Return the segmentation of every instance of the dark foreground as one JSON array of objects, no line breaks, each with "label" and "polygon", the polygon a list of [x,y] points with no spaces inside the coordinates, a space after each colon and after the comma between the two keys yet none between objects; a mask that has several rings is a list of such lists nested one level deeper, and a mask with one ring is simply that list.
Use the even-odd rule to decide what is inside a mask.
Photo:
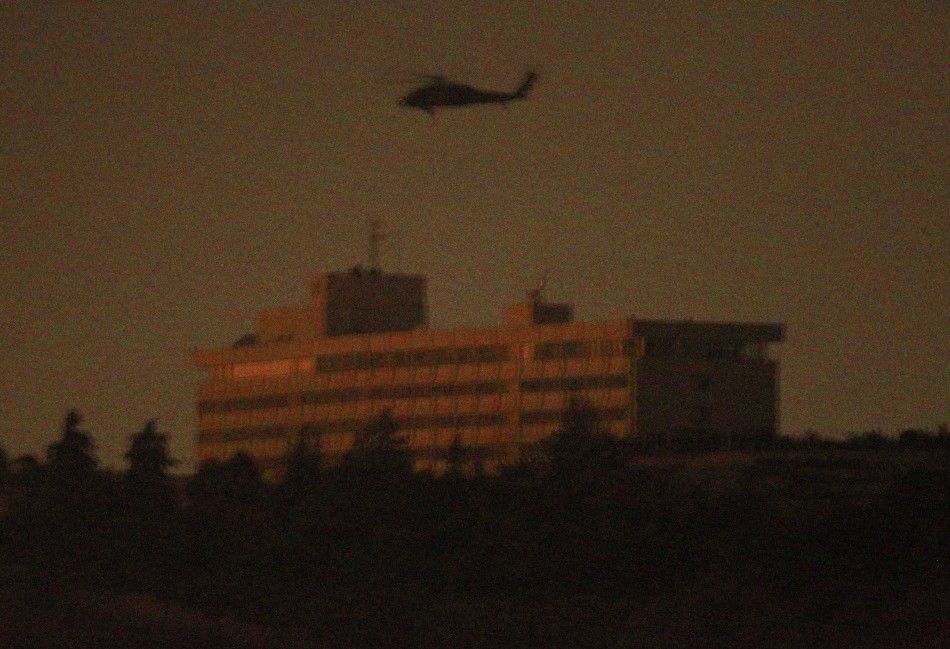
[{"label": "dark foreground", "polygon": [[92,502],[68,499],[48,486],[31,495],[21,492],[4,521],[6,567],[0,574],[0,646],[7,647],[801,647],[950,647],[950,471],[945,450],[820,450],[630,458],[550,469],[522,466],[499,477],[403,477],[397,481],[346,471],[315,471],[308,480],[275,488],[238,480],[224,486],[220,475],[193,492],[190,504],[138,500],[106,489]]}]

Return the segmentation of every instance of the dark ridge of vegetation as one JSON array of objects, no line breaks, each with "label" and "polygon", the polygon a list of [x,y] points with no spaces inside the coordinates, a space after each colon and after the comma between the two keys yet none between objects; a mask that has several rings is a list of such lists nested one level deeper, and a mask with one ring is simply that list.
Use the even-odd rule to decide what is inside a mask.
[{"label": "dark ridge of vegetation", "polygon": [[6,450],[0,445],[0,488],[3,488],[7,482],[10,469],[9,464],[9,459]]},{"label": "dark ridge of vegetation", "polygon": [[[117,476],[99,469],[94,444],[77,411],[67,413],[60,439],[50,445],[46,463],[27,456],[10,461],[0,452],[0,480],[7,508],[0,524],[0,551],[8,564],[22,565],[29,575],[25,591],[41,593],[52,587],[145,594],[215,618],[239,619],[242,629],[281,628],[299,630],[302,646],[563,647],[810,646],[936,646],[950,634],[950,448],[947,431],[906,431],[893,440],[872,432],[846,440],[761,438],[738,450],[735,441],[711,454],[690,443],[659,453],[602,434],[593,410],[577,401],[567,410],[560,430],[517,463],[492,476],[479,470],[478,459],[457,442],[446,453],[449,469],[442,477],[412,471],[408,447],[392,419],[383,415],[366,428],[345,461],[330,467],[319,452],[319,430],[302,429],[285,460],[283,481],[265,483],[252,457],[240,453],[226,462],[207,462],[184,484],[169,476],[167,439],[151,421],[130,439],[127,470]],[[55,611],[57,605],[37,603],[35,610]]]}]

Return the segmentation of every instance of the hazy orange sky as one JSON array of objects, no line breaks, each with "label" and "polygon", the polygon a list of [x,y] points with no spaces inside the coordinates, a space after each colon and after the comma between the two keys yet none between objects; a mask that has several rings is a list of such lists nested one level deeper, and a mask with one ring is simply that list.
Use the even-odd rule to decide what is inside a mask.
[{"label": "hazy orange sky", "polygon": [[[550,298],[574,301],[580,319],[640,317],[783,321],[789,331],[781,352],[781,428],[788,433],[931,427],[950,420],[948,138],[950,4],[939,2],[654,3],[608,2],[284,2],[262,9],[235,2],[8,2],[0,8],[0,440],[10,454],[45,452],[69,406],[80,408],[107,464],[119,466],[130,435],[155,416],[187,468],[193,452],[193,393],[200,375],[190,367],[190,349],[227,344],[249,329],[256,309],[302,300],[311,271],[345,268],[364,258],[369,219],[382,218],[391,234],[383,249],[383,268],[428,274],[432,325],[491,324],[547,268]],[[538,87],[526,103],[441,112],[434,118],[396,106],[410,73],[440,73],[489,88],[513,89],[527,68],[539,69]]]}]

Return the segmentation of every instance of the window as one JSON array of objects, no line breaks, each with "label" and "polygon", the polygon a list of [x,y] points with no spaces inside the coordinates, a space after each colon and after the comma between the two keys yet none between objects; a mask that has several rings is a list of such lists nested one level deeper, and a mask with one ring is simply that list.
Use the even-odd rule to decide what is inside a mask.
[{"label": "window", "polygon": [[264,361],[241,363],[234,364],[232,371],[234,379],[247,379],[268,377],[285,376],[290,375],[294,373],[296,361],[293,358],[273,361]]},{"label": "window", "polygon": [[326,373],[349,370],[365,370],[377,368],[389,368],[411,366],[436,366],[440,365],[497,362],[507,359],[507,349],[500,345],[484,345],[482,346],[455,348],[434,348],[418,350],[403,350],[388,352],[358,353],[320,355],[315,358],[314,365],[318,372]]}]

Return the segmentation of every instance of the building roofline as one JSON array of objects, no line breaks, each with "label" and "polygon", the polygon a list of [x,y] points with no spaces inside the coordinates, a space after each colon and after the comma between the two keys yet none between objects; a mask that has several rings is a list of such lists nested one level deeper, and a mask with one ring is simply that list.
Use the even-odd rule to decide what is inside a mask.
[{"label": "building roofline", "polygon": [[632,318],[631,321],[635,332],[641,334],[687,336],[707,338],[707,337],[739,338],[745,340],[753,340],[759,342],[781,342],[785,339],[785,323],[771,322],[709,321],[699,321],[690,319],[678,320],[642,319]]}]

